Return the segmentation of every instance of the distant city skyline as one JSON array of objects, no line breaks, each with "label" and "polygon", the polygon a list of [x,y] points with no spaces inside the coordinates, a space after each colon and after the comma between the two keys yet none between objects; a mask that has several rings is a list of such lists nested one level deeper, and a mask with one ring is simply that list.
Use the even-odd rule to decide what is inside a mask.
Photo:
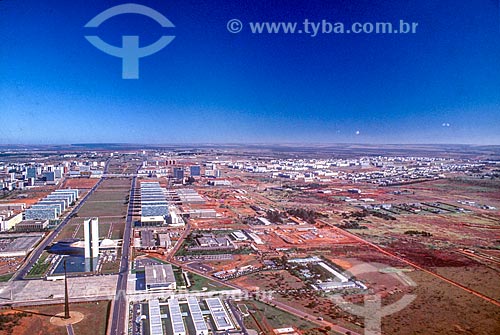
[{"label": "distant city skyline", "polygon": [[[473,1],[367,1],[213,1],[206,3],[179,1],[137,1],[165,15],[176,28],[163,28],[149,18],[134,14],[121,15],[110,19],[97,28],[84,28],[85,24],[102,11],[125,2],[76,0],[71,3],[3,0],[0,7],[0,144],[141,143],[147,144],[218,143],[303,143],[500,144],[500,26],[498,1],[483,0]],[[307,20],[313,22],[327,20],[331,22],[419,22],[416,34],[324,34],[313,37],[303,34],[252,34],[248,22],[303,22]],[[140,35],[140,46],[151,44],[167,32],[176,38],[161,51],[140,60],[140,79],[126,80],[121,78],[122,59],[105,54],[84,39],[90,30],[109,44],[119,46],[123,35]],[[226,22],[233,19],[241,20],[244,25],[240,33],[229,33]]]}]

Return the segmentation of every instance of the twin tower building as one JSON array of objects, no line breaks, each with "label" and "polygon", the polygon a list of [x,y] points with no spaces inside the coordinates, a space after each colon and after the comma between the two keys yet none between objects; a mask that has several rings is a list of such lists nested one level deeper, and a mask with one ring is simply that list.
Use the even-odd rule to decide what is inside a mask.
[{"label": "twin tower building", "polygon": [[84,254],[85,258],[88,258],[92,259],[98,257],[99,253],[99,238],[98,217],[90,218],[84,220]]}]

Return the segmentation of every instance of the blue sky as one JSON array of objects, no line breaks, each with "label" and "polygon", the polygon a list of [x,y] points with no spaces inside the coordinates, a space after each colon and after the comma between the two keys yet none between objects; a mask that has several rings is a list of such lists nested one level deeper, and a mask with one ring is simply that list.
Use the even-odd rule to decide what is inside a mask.
[{"label": "blue sky", "polygon": [[[82,0],[66,1],[0,0],[0,144],[43,144],[108,142],[166,144],[171,143],[348,142],[371,143],[457,143],[500,144],[500,10],[497,0],[462,1],[367,1],[352,0],[332,1],[135,1],[159,11],[172,21],[176,28],[162,28],[150,18],[133,14],[121,15],[110,19],[97,28],[83,28],[88,21],[102,11],[127,1]],[[303,19],[344,23],[386,21],[396,23],[400,20],[419,22],[417,34],[405,35],[319,35],[313,38],[304,34],[252,34],[247,22],[280,21],[303,22]],[[151,44],[165,33],[176,36],[173,42],[158,53],[140,60],[140,78],[136,80],[121,79],[121,59],[106,54],[92,46],[83,36],[96,34],[110,44],[120,46],[122,35],[139,35],[141,46]],[[234,35],[226,30],[227,20],[239,18],[245,24],[242,32]]]}]

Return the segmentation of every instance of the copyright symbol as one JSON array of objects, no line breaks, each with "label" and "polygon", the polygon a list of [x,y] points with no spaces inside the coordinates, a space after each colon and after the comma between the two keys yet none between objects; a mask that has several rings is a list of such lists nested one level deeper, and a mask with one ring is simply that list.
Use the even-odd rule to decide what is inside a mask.
[{"label": "copyright symbol", "polygon": [[231,33],[237,33],[241,32],[243,28],[243,24],[240,20],[236,19],[232,19],[227,22],[227,30]]}]

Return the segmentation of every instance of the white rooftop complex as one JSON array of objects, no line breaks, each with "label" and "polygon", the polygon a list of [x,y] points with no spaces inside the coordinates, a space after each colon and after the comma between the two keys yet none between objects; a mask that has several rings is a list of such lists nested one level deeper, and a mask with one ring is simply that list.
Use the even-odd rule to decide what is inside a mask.
[{"label": "white rooftop complex", "polygon": [[218,331],[223,330],[229,330],[234,329],[233,325],[228,314],[219,298],[206,298],[205,301],[212,315],[216,327]]},{"label": "white rooftop complex", "polygon": [[208,333],[208,328],[203,317],[202,311],[201,310],[199,306],[198,300],[194,297],[188,297],[187,300],[189,309],[194,326],[195,327],[196,335],[207,335]]},{"label": "white rooftop complex", "polygon": [[168,301],[169,310],[171,325],[172,325],[173,335],[186,335],[186,332],[178,300],[175,298],[170,298]]},{"label": "white rooftop complex", "polygon": [[149,300],[149,315],[150,331],[150,335],[163,335],[163,327],[161,319],[160,307],[158,299],[151,299],[153,300]]}]

